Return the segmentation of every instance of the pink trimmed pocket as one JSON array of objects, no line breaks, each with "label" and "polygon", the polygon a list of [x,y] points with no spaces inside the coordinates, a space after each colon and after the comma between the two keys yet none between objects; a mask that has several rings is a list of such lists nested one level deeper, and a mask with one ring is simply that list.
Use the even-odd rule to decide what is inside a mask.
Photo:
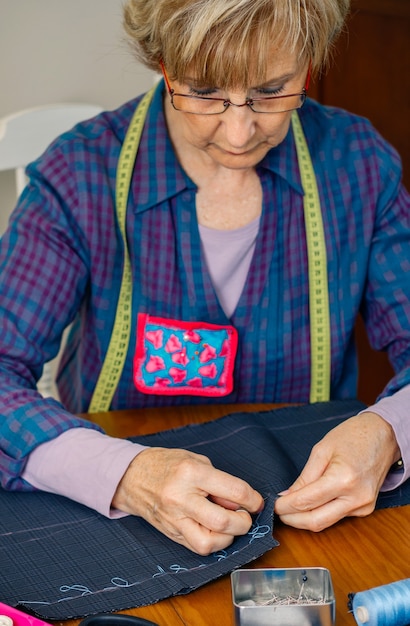
[{"label": "pink trimmed pocket", "polygon": [[233,389],[233,374],[238,342],[237,330],[232,326],[215,325],[203,322],[189,322],[152,316],[140,313],[137,320],[137,336],[134,360],[134,382],[137,389],[145,394],[174,395],[188,395],[218,397],[230,394]]}]

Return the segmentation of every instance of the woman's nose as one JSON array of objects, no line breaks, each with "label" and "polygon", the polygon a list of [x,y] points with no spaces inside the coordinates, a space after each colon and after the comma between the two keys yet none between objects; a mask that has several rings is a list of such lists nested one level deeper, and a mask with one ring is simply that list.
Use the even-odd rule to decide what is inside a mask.
[{"label": "woman's nose", "polygon": [[226,137],[231,146],[239,148],[247,144],[254,134],[255,132],[255,118],[256,114],[248,107],[246,102],[235,99],[233,102],[229,101],[228,111],[227,109],[220,120],[224,125]]}]

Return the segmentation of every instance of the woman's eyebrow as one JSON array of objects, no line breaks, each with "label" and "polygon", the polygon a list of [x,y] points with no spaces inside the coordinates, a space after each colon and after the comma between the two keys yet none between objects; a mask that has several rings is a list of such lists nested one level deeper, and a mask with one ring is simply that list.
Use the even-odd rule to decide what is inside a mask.
[{"label": "woman's eyebrow", "polygon": [[190,85],[194,87],[203,88],[208,88],[210,87],[215,88],[215,86],[205,82],[205,83],[199,80],[198,78],[189,76],[185,76],[182,84]]},{"label": "woman's eyebrow", "polygon": [[[292,79],[297,75],[297,70],[289,72],[282,75],[274,77],[265,81],[261,84],[249,87],[249,90],[256,89],[260,89],[276,83],[282,83]],[[201,88],[211,87],[217,89],[215,85],[204,83],[200,81],[196,77],[192,76],[185,76],[183,84],[195,86]]]},{"label": "woman's eyebrow", "polygon": [[277,83],[283,83],[288,81],[292,79],[296,76],[297,72],[295,71],[296,72],[291,72],[278,76],[276,76],[271,79],[267,80],[263,83],[261,84],[250,88],[252,89],[259,89]]}]

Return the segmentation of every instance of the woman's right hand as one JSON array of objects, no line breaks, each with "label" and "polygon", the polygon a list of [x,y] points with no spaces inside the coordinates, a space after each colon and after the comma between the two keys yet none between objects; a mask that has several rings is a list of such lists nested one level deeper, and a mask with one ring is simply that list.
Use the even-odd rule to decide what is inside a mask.
[{"label": "woman's right hand", "polygon": [[243,480],[214,468],[208,458],[182,449],[148,448],[138,454],[131,463],[119,484],[112,502],[112,506],[127,513],[141,516],[161,532],[174,541],[201,555],[206,555],[225,548],[230,545],[236,536],[247,534],[252,524],[251,514],[261,511],[263,507],[263,497]]}]

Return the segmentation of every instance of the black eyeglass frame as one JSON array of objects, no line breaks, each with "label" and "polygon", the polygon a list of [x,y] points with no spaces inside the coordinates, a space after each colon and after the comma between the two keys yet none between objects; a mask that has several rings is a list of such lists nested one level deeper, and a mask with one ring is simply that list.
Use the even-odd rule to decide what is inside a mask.
[{"label": "black eyeglass frame", "polygon": [[[300,109],[306,101],[311,75],[311,62],[309,65],[305,85],[300,93],[290,94],[279,96],[270,96],[259,98],[247,98],[245,102],[241,104],[236,104],[227,99],[221,98],[213,98],[202,96],[196,96],[189,94],[185,94],[177,93],[171,86],[163,61],[161,59],[160,64],[172,105],[175,110],[188,113],[195,115],[221,115],[231,106],[239,108],[247,106],[255,113],[262,114],[268,114],[283,113],[294,110]],[[224,109],[220,111],[211,113],[186,111],[175,106],[174,100],[174,96],[192,99],[196,101],[201,100],[206,101],[219,102],[223,103]],[[301,102],[299,106],[279,111],[257,111],[252,108],[253,102],[261,102],[269,100],[284,100],[288,98],[296,97],[297,96],[301,97]]]}]

